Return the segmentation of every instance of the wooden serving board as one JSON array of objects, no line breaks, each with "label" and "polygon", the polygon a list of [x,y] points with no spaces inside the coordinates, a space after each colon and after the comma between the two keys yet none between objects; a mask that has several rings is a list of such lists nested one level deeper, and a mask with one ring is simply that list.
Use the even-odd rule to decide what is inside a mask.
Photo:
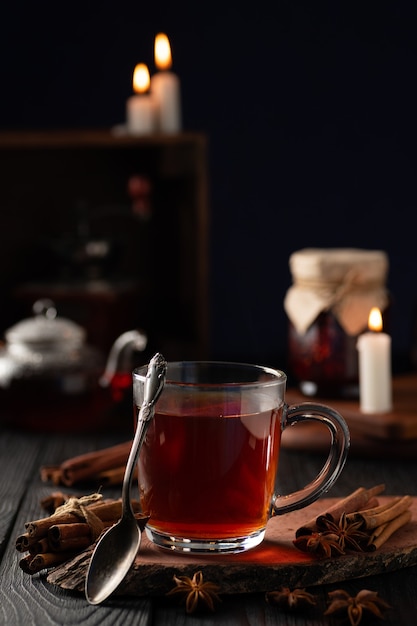
[{"label": "wooden serving board", "polygon": [[[349,426],[351,437],[350,455],[366,455],[367,457],[386,458],[415,459],[417,455],[417,374],[408,374],[393,379],[393,411],[383,414],[365,414],[360,411],[359,402],[354,400],[343,400],[320,397],[309,398],[303,395],[299,390],[291,388],[287,390],[286,399],[288,404],[299,404],[305,402],[318,402],[332,407],[341,413]],[[315,422],[304,422],[284,431],[282,446],[288,449],[314,452],[319,451],[327,451],[329,447],[329,434],[327,428]]]},{"label": "wooden serving board", "polygon": [[[360,457],[390,460],[416,460],[417,456],[417,439],[399,440],[394,440],[390,441],[365,435],[356,429],[351,425],[349,425],[351,443],[349,453],[350,457]],[[311,453],[327,453],[330,445],[330,437],[327,428],[319,424],[312,422],[306,422],[285,430],[282,437],[282,448],[291,451]]]},{"label": "wooden serving board", "polygon": [[[301,510],[271,519],[268,523],[266,537],[261,545],[245,553],[220,557],[183,555],[156,548],[143,533],[140,551],[132,568],[115,594],[131,596],[162,595],[174,587],[173,575],[183,575],[192,577],[195,572],[201,571],[205,580],[219,584],[221,594],[265,592],[275,590],[284,585],[295,588],[327,584],[395,570],[417,564],[417,498],[413,498],[411,510],[413,518],[407,525],[397,531],[383,546],[373,553],[355,553],[320,559],[310,554],[299,551],[293,544],[296,529],[331,506],[337,499],[329,498],[320,500]],[[83,591],[91,549],[76,557],[72,562],[56,568],[50,572],[47,578],[48,582],[73,591]],[[382,505],[389,497],[378,497]],[[69,576],[69,570],[74,574]]]},{"label": "wooden serving board", "polygon": [[289,389],[286,394],[286,400],[288,404],[297,404],[311,401],[329,405],[341,413],[350,427],[363,435],[386,441],[402,441],[417,440],[417,374],[409,374],[393,378],[393,410],[387,413],[367,414],[361,413],[358,400],[344,400],[324,398],[309,398],[296,389]]}]

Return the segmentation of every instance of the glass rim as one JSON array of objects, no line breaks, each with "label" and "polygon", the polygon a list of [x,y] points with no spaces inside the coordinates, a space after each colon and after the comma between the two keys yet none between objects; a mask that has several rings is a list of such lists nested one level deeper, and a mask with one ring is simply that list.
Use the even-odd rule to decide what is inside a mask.
[{"label": "glass rim", "polygon": [[[167,361],[167,372],[165,386],[174,387],[185,387],[190,388],[201,387],[208,388],[219,387],[223,388],[234,387],[263,387],[286,384],[287,379],[287,375],[284,371],[272,367],[242,362],[214,360],[183,360],[179,361]],[[254,378],[246,380],[209,382],[199,381],[183,381],[170,379],[169,374],[170,369],[191,366],[198,366],[219,367],[239,369],[243,372],[244,370],[266,374],[270,377],[264,380]],[[148,365],[148,363],[133,369],[132,373],[133,381],[137,380],[143,383],[145,381]]]}]

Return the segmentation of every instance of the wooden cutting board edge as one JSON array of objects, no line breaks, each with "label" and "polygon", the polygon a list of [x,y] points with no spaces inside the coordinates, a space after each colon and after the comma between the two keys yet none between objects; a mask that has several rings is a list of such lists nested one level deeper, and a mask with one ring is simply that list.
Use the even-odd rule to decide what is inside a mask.
[{"label": "wooden cutting board edge", "polygon": [[364,434],[369,436],[386,440],[396,439],[401,440],[413,439],[417,438],[417,373],[393,377],[393,407],[391,412],[376,414],[366,414],[361,412],[358,400],[353,400],[330,398],[318,398],[304,396],[297,388],[289,388],[286,393],[286,401],[290,404],[297,404],[305,402],[314,402],[328,405],[341,413],[345,418],[348,424]]},{"label": "wooden cutting board edge", "polygon": [[[156,548],[143,533],[141,549],[132,568],[116,592],[115,596],[162,596],[175,586],[173,575],[192,577],[195,572],[201,571],[205,580],[219,584],[220,594],[236,594],[274,591],[284,585],[293,588],[311,587],[381,574],[412,566],[417,564],[417,497],[412,500],[411,510],[413,518],[407,525],[400,529],[379,549],[372,553],[352,553],[331,558],[320,559],[300,551],[293,546],[295,530],[308,520],[324,511],[335,502],[335,498],[322,499],[303,509],[272,519],[268,522],[266,538],[260,546],[245,553],[220,557],[181,555]],[[75,559],[78,570],[74,577],[65,576],[68,563],[49,572],[47,581],[69,590],[82,591],[89,560],[90,549]],[[386,497],[379,497],[380,503],[386,502]]]}]

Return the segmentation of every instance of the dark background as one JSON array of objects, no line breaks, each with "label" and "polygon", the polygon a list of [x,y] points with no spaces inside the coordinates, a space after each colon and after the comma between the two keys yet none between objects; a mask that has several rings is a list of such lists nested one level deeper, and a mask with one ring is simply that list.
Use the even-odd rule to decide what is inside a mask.
[{"label": "dark background", "polygon": [[361,247],[387,250],[390,261],[389,287],[393,296],[391,330],[396,368],[408,368],[417,300],[416,207],[416,22],[413,2],[318,2],[290,0],[249,4],[218,2],[108,2],[36,3],[26,0],[2,6],[0,49],[0,130],[110,127],[125,120],[125,101],[131,94],[131,75],[136,62],[145,61],[153,72],[153,43],[156,32],[166,32],[171,42],[175,71],[181,78],[184,130],[205,132],[209,139],[211,229],[210,274],[211,357],[241,359],[282,366],[286,351],[287,323],[282,303],[291,279],[287,265],[290,253],[304,247]]}]

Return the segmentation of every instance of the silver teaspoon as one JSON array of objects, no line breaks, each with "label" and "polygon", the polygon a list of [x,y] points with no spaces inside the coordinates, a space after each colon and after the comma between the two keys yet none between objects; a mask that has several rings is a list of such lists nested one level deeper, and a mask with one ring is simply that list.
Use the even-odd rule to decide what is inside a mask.
[{"label": "silver teaspoon", "polygon": [[150,360],[144,384],[144,397],[138,417],[136,431],[128,459],[124,476],[122,490],[122,515],[119,521],[104,534],[98,542],[93,552],[88,569],[85,584],[85,593],[87,600],[90,604],[96,605],[107,599],[123,580],[131,566],[139,549],[141,538],[141,531],[134,516],[131,503],[131,488],[132,478],[137,461],[148,427],[154,415],[155,404],[164,386],[167,364],[163,356],[158,353]]}]

